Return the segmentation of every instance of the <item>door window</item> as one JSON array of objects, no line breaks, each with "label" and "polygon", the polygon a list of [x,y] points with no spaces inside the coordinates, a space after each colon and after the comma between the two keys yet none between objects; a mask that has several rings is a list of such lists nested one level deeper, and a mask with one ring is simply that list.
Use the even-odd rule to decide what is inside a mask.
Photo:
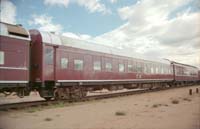
[{"label": "door window", "polygon": [[45,64],[52,65],[53,65],[53,49],[51,48],[46,48],[45,51]]}]

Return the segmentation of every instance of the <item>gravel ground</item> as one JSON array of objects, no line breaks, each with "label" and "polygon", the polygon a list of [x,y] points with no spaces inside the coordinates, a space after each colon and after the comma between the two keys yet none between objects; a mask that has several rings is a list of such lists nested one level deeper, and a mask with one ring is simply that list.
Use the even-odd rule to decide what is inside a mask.
[{"label": "gravel ground", "polygon": [[[189,87],[185,88],[173,89],[170,90],[151,93],[148,93],[116,98],[94,101],[79,103],[69,106],[61,107],[63,106],[54,107],[47,109],[38,110],[34,109],[27,111],[27,110],[4,112],[0,112],[0,129],[200,129],[200,94],[194,93],[191,97],[188,93],[190,88]],[[198,87],[200,90],[200,86],[190,87],[194,90]]]}]

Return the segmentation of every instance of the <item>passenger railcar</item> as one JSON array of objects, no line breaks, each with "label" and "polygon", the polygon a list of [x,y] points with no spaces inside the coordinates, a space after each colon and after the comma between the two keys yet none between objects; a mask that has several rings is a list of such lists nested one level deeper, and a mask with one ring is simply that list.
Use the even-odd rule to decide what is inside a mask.
[{"label": "passenger railcar", "polygon": [[174,68],[174,79],[177,84],[186,83],[194,83],[198,81],[198,68],[190,65],[183,64],[176,62],[172,62],[172,64]]},{"label": "passenger railcar", "polygon": [[149,88],[147,89],[162,87],[167,87],[177,85],[193,84],[200,80],[200,72],[198,75],[198,70],[196,67],[171,61],[161,60],[153,60],[136,58],[131,53],[114,48],[101,45],[89,42],[53,34],[54,33],[43,32],[36,30],[30,30],[29,32],[20,25],[13,25],[0,22],[0,31],[1,29],[0,38],[0,93],[16,92],[18,96],[29,95],[30,91],[35,90],[39,91],[40,96],[48,100],[52,98],[61,99],[67,99],[78,98],[86,96],[87,91],[106,89],[111,90],[117,90],[125,88],[129,89],[138,88]]},{"label": "passenger railcar", "polygon": [[170,62],[164,61],[162,63],[158,62],[132,58],[126,53],[120,53],[118,50],[100,45],[66,37],[62,36],[58,36],[51,33],[45,32],[40,32],[36,30],[31,30],[30,32],[32,40],[31,51],[32,49],[32,59],[31,61],[33,66],[31,73],[31,82],[33,82],[33,85],[39,85],[41,88],[44,87],[41,91],[41,95],[46,98],[52,96],[55,86],[56,84],[56,89],[60,89],[55,92],[67,92],[68,95],[72,92],[78,87],[82,87],[83,91],[105,88],[112,90],[112,89],[116,89],[124,87],[129,88],[137,87],[141,84],[146,85],[153,87],[152,84],[162,83],[165,84],[170,83],[173,79],[173,71]]},{"label": "passenger railcar", "polygon": [[13,25],[5,23],[0,22],[0,92],[6,92],[4,91],[11,92],[16,91],[20,96],[24,93],[24,89],[28,88],[29,80],[29,65],[30,39],[29,32],[20,25]]}]

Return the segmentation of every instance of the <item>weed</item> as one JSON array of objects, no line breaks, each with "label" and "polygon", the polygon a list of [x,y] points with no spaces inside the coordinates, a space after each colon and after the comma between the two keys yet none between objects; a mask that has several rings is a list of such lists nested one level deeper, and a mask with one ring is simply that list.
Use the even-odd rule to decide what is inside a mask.
[{"label": "weed", "polygon": [[174,104],[178,104],[179,102],[180,101],[175,99],[171,101],[173,105]]},{"label": "weed", "polygon": [[52,121],[52,118],[46,118],[43,120],[48,121]]},{"label": "weed", "polygon": [[34,107],[32,108],[28,108],[26,111],[29,113],[33,113],[37,111],[41,111],[42,109],[39,107]]},{"label": "weed", "polygon": [[156,108],[160,105],[156,104],[155,104],[151,107]]},{"label": "weed", "polygon": [[183,98],[184,101],[189,101],[187,102],[193,101],[191,99],[187,98]]},{"label": "weed", "polygon": [[119,116],[125,116],[127,114],[123,111],[118,111],[114,113],[116,114],[114,115]]}]

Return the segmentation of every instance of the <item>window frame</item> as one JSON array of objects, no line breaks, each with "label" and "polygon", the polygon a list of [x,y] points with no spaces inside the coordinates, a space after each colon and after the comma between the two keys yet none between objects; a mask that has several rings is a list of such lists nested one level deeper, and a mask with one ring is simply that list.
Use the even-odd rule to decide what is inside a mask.
[{"label": "window frame", "polygon": [[4,51],[0,51],[0,65],[4,65],[5,63],[5,55]]},{"label": "window frame", "polygon": [[101,61],[94,61],[93,64],[93,70],[96,71],[101,71],[102,70]]},{"label": "window frame", "polygon": [[[45,56],[44,54],[45,64],[48,65],[53,65],[54,63],[54,49],[49,47],[45,48]],[[50,50],[50,53],[49,51],[47,56],[47,52],[48,50]]]},{"label": "window frame", "polygon": [[[78,71],[82,71],[84,68],[84,61],[81,59],[74,59],[74,70]],[[81,66],[80,68],[76,67],[77,65],[77,64]]]},{"label": "window frame", "polygon": [[[112,71],[113,67],[112,68],[112,63],[108,62],[106,62],[105,65],[105,71],[110,72]],[[107,67],[108,65],[109,63],[111,67]]]},{"label": "window frame", "polygon": [[[129,64],[127,65],[128,71],[129,73],[134,72],[134,69],[133,64]],[[131,65],[131,71],[130,69],[129,65],[130,67]]]},{"label": "window frame", "polygon": [[[68,69],[68,66],[69,62],[68,58],[64,57],[62,57],[60,61],[61,70],[62,69]],[[64,68],[63,65],[64,62],[63,62],[65,58],[66,63],[65,61],[66,65],[65,63]]]},{"label": "window frame", "polygon": [[[125,72],[125,64],[121,63],[119,63],[118,66],[118,71],[120,72]],[[121,66],[123,66],[123,71],[121,71],[120,65]]]}]

